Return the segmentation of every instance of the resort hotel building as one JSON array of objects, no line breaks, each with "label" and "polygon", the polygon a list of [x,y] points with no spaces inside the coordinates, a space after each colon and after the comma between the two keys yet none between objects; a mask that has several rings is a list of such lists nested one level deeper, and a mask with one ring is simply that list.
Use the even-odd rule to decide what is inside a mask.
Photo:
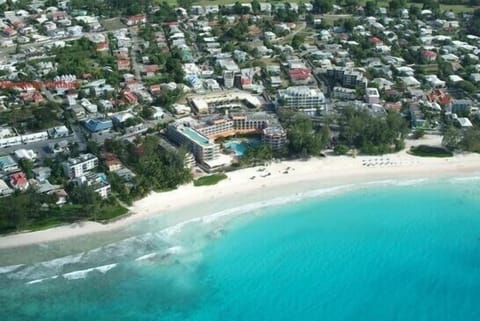
[{"label": "resort hotel building", "polygon": [[237,134],[257,134],[262,135],[262,140],[274,150],[280,149],[286,142],[286,133],[279,123],[275,116],[269,114],[264,112],[255,112],[251,113],[233,113],[225,115],[215,114],[197,118],[188,117],[181,119],[167,127],[167,135],[169,139],[178,144],[187,146],[194,155],[197,161],[211,169],[212,165],[219,166],[217,160],[221,159],[220,149],[220,145],[215,143],[216,139],[233,136]]},{"label": "resort hotel building", "polygon": [[177,144],[187,146],[194,155],[198,162],[202,163],[206,163],[219,157],[221,147],[192,127],[194,122],[193,118],[187,117],[172,124],[167,127],[167,137]]},{"label": "resort hotel building", "polygon": [[253,109],[261,108],[262,104],[258,97],[247,92],[235,90],[230,90],[204,95],[197,95],[189,97],[189,101],[196,113],[205,114],[219,112],[225,110],[233,110],[238,109],[242,110],[246,108]]},{"label": "resort hotel building", "polygon": [[278,99],[281,105],[287,107],[303,111],[306,114],[311,115],[315,115],[317,111],[326,109],[326,100],[324,95],[320,89],[316,88],[312,88],[305,86],[293,86],[286,89],[278,91]]}]

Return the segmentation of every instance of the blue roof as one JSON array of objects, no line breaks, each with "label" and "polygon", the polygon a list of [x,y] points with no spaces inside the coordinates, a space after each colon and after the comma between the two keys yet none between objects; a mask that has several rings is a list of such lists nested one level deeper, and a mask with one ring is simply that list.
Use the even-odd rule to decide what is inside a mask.
[{"label": "blue roof", "polygon": [[95,119],[89,119],[85,121],[84,122],[84,126],[91,132],[96,132],[108,130],[112,128],[113,124],[111,119],[104,119],[99,118]]}]

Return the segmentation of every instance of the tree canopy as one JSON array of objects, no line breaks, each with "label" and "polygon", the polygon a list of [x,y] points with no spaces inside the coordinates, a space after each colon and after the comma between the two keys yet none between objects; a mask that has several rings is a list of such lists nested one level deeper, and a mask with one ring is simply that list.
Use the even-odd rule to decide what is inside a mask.
[{"label": "tree canopy", "polygon": [[388,153],[403,148],[403,141],[405,136],[408,131],[408,125],[405,119],[399,114],[395,112],[389,112],[384,117],[371,115],[367,110],[359,110],[352,108],[345,108],[342,113],[340,119],[341,130],[340,131],[340,141],[346,145],[359,149],[362,153],[369,154],[379,154]]}]

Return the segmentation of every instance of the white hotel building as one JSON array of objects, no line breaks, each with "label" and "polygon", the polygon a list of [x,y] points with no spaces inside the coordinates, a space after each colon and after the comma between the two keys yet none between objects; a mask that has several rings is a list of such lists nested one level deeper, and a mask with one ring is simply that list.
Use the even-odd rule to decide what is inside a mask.
[{"label": "white hotel building", "polygon": [[283,106],[292,108],[300,110],[307,114],[311,115],[316,114],[318,110],[324,110],[326,107],[326,100],[324,95],[320,89],[316,88],[312,88],[305,86],[293,86],[278,92],[278,98]]}]

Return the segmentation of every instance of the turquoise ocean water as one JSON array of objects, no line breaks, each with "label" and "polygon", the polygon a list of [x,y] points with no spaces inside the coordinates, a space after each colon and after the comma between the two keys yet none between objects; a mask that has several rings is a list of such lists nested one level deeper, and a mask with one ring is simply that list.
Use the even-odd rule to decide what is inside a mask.
[{"label": "turquoise ocean water", "polygon": [[[0,252],[0,321],[32,320],[137,320],[368,320],[480,320],[480,178],[376,184],[272,206],[251,206],[243,209],[246,215],[230,216],[232,211],[168,228],[155,226],[155,220],[136,228],[133,235],[89,249],[64,255],[67,251],[47,244],[27,249]],[[36,261],[31,257],[42,257],[43,251],[50,259]],[[57,251],[63,255],[52,260],[52,251]],[[12,252],[18,261],[12,265]]]}]

